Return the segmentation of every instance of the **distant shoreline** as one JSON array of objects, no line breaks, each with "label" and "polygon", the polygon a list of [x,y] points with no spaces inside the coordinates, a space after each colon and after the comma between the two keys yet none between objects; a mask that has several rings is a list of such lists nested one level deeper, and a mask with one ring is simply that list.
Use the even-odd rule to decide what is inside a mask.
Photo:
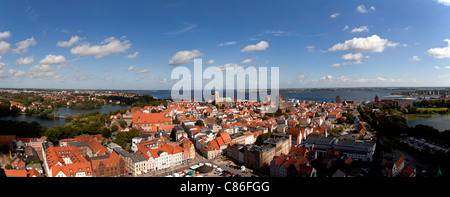
[{"label": "distant shoreline", "polygon": [[[322,88],[280,88],[279,91],[282,92],[302,92],[325,91],[376,91],[391,90],[389,91],[398,90],[450,90],[450,87],[327,87]],[[172,91],[169,89],[150,90],[138,89],[73,89],[69,88],[65,89],[59,88],[4,88],[3,86],[0,90],[17,90],[38,91],[111,91],[128,92],[133,91],[145,92],[168,91]],[[257,91],[255,90],[244,90],[247,91]],[[235,91],[243,91],[238,89]]]}]

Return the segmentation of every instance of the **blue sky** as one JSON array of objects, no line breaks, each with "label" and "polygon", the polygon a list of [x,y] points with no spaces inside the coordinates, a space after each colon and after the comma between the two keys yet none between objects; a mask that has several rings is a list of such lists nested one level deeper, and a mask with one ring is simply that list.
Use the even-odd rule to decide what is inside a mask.
[{"label": "blue sky", "polygon": [[193,58],[202,58],[204,66],[231,67],[280,67],[280,88],[423,86],[450,86],[450,39],[450,0],[361,0],[246,1],[34,1],[0,1],[0,88],[60,88],[83,89],[170,89],[177,80],[170,79],[173,68],[182,66],[193,69]]}]

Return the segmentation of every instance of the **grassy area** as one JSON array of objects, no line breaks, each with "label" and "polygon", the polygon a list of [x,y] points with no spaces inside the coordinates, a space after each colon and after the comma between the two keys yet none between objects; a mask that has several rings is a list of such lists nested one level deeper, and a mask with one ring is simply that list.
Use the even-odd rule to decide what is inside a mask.
[{"label": "grassy area", "polygon": [[439,113],[440,112],[446,112],[447,110],[447,108],[417,108],[417,111],[421,112],[425,112],[426,111]]}]

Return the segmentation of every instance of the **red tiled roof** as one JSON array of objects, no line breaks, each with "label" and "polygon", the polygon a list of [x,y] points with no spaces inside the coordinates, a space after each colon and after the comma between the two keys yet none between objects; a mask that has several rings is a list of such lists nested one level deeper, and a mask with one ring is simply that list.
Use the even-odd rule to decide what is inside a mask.
[{"label": "red tiled roof", "polygon": [[138,114],[133,114],[133,124],[148,124],[163,123],[167,122],[165,118],[164,119],[165,113],[147,113],[149,114],[143,113],[136,113]]},{"label": "red tiled roof", "polygon": [[26,170],[5,170],[5,173],[7,177],[28,177],[28,174]]},{"label": "red tiled roof", "polygon": [[207,146],[213,148],[211,149],[220,150],[219,144],[218,144],[216,140],[211,140],[213,141],[208,142]]},{"label": "red tiled roof", "polygon": [[399,166],[403,163],[404,159],[404,155],[400,156],[402,157],[394,164],[398,167]]},{"label": "red tiled roof", "polygon": [[220,136],[224,142],[226,144],[232,143],[230,142],[232,141],[230,136],[229,133],[223,132],[220,134]]},{"label": "red tiled roof", "polygon": [[222,137],[218,136],[220,137],[216,137],[216,140],[219,146],[221,146],[225,144]]},{"label": "red tiled roof", "polygon": [[[72,146],[64,147],[58,147],[50,146],[47,150],[46,158],[48,165],[52,172],[52,175],[55,176],[62,171],[66,176],[70,177],[71,175],[75,176],[75,173],[79,171],[85,172],[88,177],[88,173],[92,174],[92,169],[89,161],[86,160],[82,155],[76,148]],[[63,158],[69,158],[72,163],[66,163]]]}]

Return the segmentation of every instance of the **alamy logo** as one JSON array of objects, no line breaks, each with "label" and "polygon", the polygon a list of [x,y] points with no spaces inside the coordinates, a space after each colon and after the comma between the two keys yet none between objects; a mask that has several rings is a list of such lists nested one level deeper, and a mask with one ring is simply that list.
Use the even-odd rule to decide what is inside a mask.
[{"label": "alamy logo", "polygon": [[[272,113],[278,111],[279,97],[279,67],[270,67],[270,79],[267,67],[260,67],[256,68],[251,66],[244,68],[240,66],[209,66],[203,69],[202,59],[194,59],[193,75],[188,67],[180,66],[176,67],[172,70],[171,79],[179,80],[173,86],[171,90],[171,96],[174,101],[189,101],[193,99],[196,101],[214,101],[218,104],[223,103],[229,103],[235,101],[260,101],[261,104],[260,109],[262,113]],[[213,91],[215,94],[211,94]]]}]

